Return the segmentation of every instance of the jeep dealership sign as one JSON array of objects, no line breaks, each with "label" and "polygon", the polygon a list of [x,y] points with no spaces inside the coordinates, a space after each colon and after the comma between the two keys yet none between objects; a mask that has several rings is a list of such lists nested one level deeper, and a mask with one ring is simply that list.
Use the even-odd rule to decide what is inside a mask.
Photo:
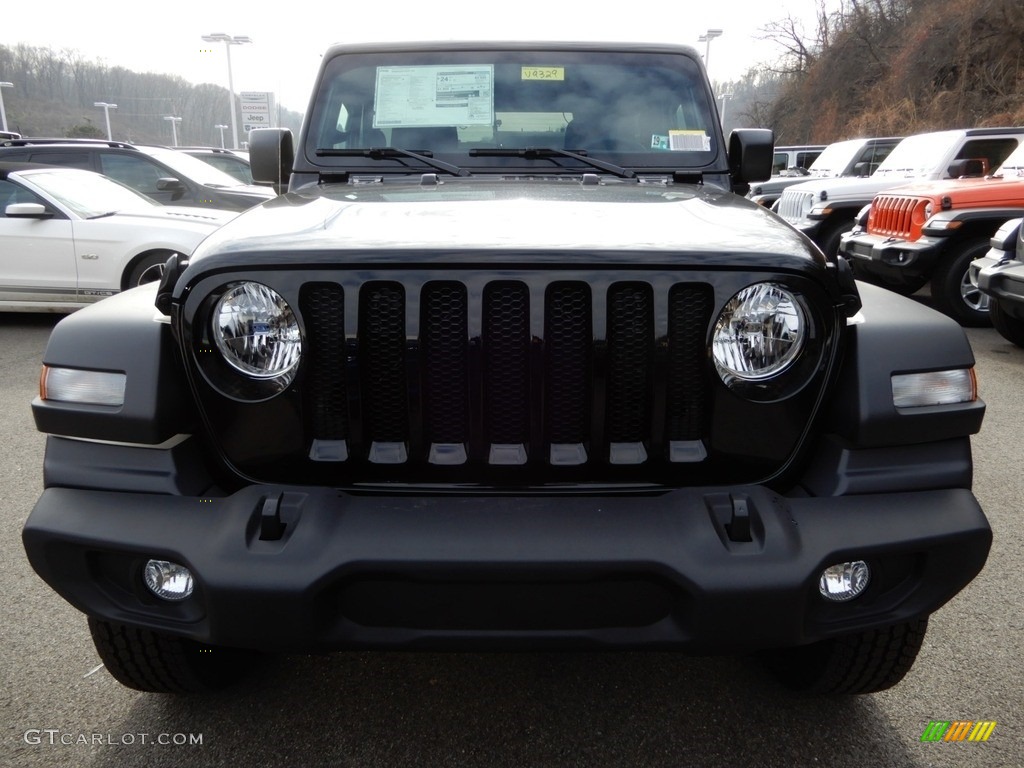
[{"label": "jeep dealership sign", "polygon": [[240,100],[243,131],[247,133],[254,128],[266,128],[275,126],[272,119],[274,98],[272,92],[240,92]]}]

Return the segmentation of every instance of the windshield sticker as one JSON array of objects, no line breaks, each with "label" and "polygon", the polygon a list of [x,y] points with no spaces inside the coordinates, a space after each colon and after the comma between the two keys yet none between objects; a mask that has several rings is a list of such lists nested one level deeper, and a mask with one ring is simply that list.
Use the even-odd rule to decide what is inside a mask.
[{"label": "windshield sticker", "polygon": [[710,151],[711,147],[711,140],[709,135],[703,130],[669,130],[669,149],[673,151]]},{"label": "windshield sticker", "polygon": [[488,125],[493,124],[493,65],[440,65],[436,66],[410,66],[378,67],[376,77],[374,127],[422,127]]},{"label": "windshield sticker", "polygon": [[661,134],[653,134],[651,138],[651,143],[650,148],[656,150],[669,150],[669,136]]},{"label": "windshield sticker", "polygon": [[521,68],[521,80],[541,80],[564,81],[565,77],[565,72],[563,67],[527,67],[525,66]]}]

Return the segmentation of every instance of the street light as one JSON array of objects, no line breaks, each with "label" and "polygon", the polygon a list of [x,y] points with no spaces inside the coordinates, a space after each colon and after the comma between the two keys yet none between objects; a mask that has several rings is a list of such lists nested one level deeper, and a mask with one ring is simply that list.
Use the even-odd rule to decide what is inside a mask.
[{"label": "street light", "polygon": [[704,60],[706,70],[709,68],[709,60],[710,44],[713,39],[723,34],[723,29],[708,29],[705,34],[700,35],[698,39],[699,42],[705,42],[706,46]]},{"label": "street light", "polygon": [[3,88],[8,87],[13,87],[13,83],[4,81],[5,82],[0,82],[0,126],[0,130],[7,132],[8,128],[6,114],[3,99]]},{"label": "street light", "polygon": [[720,116],[721,124],[724,131],[725,125],[725,121],[726,109],[727,103],[729,99],[733,98],[734,94],[730,93],[723,93],[718,98],[722,100],[722,107],[720,112]]},{"label": "street light", "polygon": [[220,130],[220,139],[221,149],[225,148],[224,131],[229,127],[226,125],[218,124],[213,127]]},{"label": "street light", "polygon": [[172,116],[165,116],[163,119],[170,122],[172,127],[173,144],[174,148],[178,146],[178,140],[177,136],[176,125],[182,121],[182,117]]},{"label": "street light", "polygon": [[206,42],[224,42],[227,54],[229,94],[229,110],[231,118],[233,149],[238,149],[238,135],[234,96],[233,79],[230,50],[232,45],[239,45],[253,42],[249,36],[233,36],[222,33],[213,33],[208,35],[203,35],[202,40]]},{"label": "street light", "polygon": [[112,134],[109,113],[109,109],[116,109],[118,105],[104,102],[94,102],[94,107],[100,107],[104,109],[108,141],[112,141]]}]

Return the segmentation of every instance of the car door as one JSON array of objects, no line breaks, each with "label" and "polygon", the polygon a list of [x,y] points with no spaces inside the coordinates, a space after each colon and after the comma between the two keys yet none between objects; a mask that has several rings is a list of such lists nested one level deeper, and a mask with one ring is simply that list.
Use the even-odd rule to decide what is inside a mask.
[{"label": "car door", "polygon": [[[77,267],[73,234],[73,223],[66,215],[31,191],[8,179],[0,180],[0,302],[39,303],[77,303]],[[8,215],[8,206],[17,203],[40,203],[53,215],[47,218],[18,218]]]}]

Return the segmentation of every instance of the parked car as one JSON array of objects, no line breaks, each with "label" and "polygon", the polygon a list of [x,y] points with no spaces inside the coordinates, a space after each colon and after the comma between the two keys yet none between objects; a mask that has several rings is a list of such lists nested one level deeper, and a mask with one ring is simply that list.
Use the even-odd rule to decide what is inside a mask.
[{"label": "parked car", "polygon": [[854,139],[832,143],[820,154],[808,168],[796,168],[788,169],[766,181],[754,184],[746,197],[761,205],[772,208],[785,189],[796,184],[815,179],[870,176],[900,141],[900,137]]},{"label": "parked car", "polygon": [[880,192],[916,181],[956,178],[972,175],[982,176],[999,166],[1024,139],[1024,127],[1010,127],[944,131],[910,136],[901,141],[870,177],[814,180],[794,185],[784,190],[778,202],[778,214],[809,237],[829,256],[836,256],[842,235],[852,230],[857,213]]},{"label": "parked car", "polygon": [[961,179],[925,182],[893,188],[875,196],[870,205],[860,212],[853,230],[841,238],[840,253],[849,258],[858,276],[900,292],[913,293],[930,282],[932,298],[935,306],[964,325],[987,325],[989,321],[989,297],[970,282],[969,273],[970,264],[988,250],[990,238],[1007,218],[1024,214],[1024,144],[1020,144],[991,175]]},{"label": "parked car", "polygon": [[170,258],[160,283],[122,293],[56,325],[47,346],[35,424],[48,435],[45,487],[24,528],[25,549],[36,572],[84,614],[106,671],[132,689],[181,693],[209,690],[255,670],[250,653],[363,648],[650,648],[697,653],[762,653],[785,684],[838,696],[894,686],[912,668],[930,616],[974,578],[986,561],[992,533],[971,488],[971,438],[983,421],[964,329],[932,308],[854,279],[845,260],[828,259],[782,220],[736,192],[770,175],[772,132],[743,128],[725,138],[699,52],[676,45],[444,41],[334,46],[325,54],[302,133],[260,128],[249,133],[254,178],[290,192],[227,223],[185,259]]},{"label": "parked car", "polygon": [[207,147],[177,147],[178,150],[203,161],[235,178],[240,182],[247,185],[252,185],[253,181],[247,152],[226,149]]},{"label": "parked car", "polygon": [[827,145],[800,145],[798,146],[775,146],[772,165],[772,175],[778,175],[789,169],[808,169],[820,154],[825,150]]},{"label": "parked car", "polygon": [[27,138],[0,142],[0,161],[19,161],[78,168],[104,174],[163,204],[241,210],[273,198],[275,194],[270,188],[243,184],[233,177],[187,154],[164,147],[128,144],[121,142],[92,140]]},{"label": "parked car", "polygon": [[129,288],[157,279],[171,254],[189,255],[201,240],[237,214],[226,211],[163,206],[110,179],[90,171],[0,161],[0,311],[72,311]]},{"label": "parked car", "polygon": [[969,274],[970,283],[989,298],[989,314],[993,325],[1003,337],[1017,346],[1024,347],[1024,226],[1022,217],[1006,221],[990,240],[990,247],[986,254],[971,264]]}]

